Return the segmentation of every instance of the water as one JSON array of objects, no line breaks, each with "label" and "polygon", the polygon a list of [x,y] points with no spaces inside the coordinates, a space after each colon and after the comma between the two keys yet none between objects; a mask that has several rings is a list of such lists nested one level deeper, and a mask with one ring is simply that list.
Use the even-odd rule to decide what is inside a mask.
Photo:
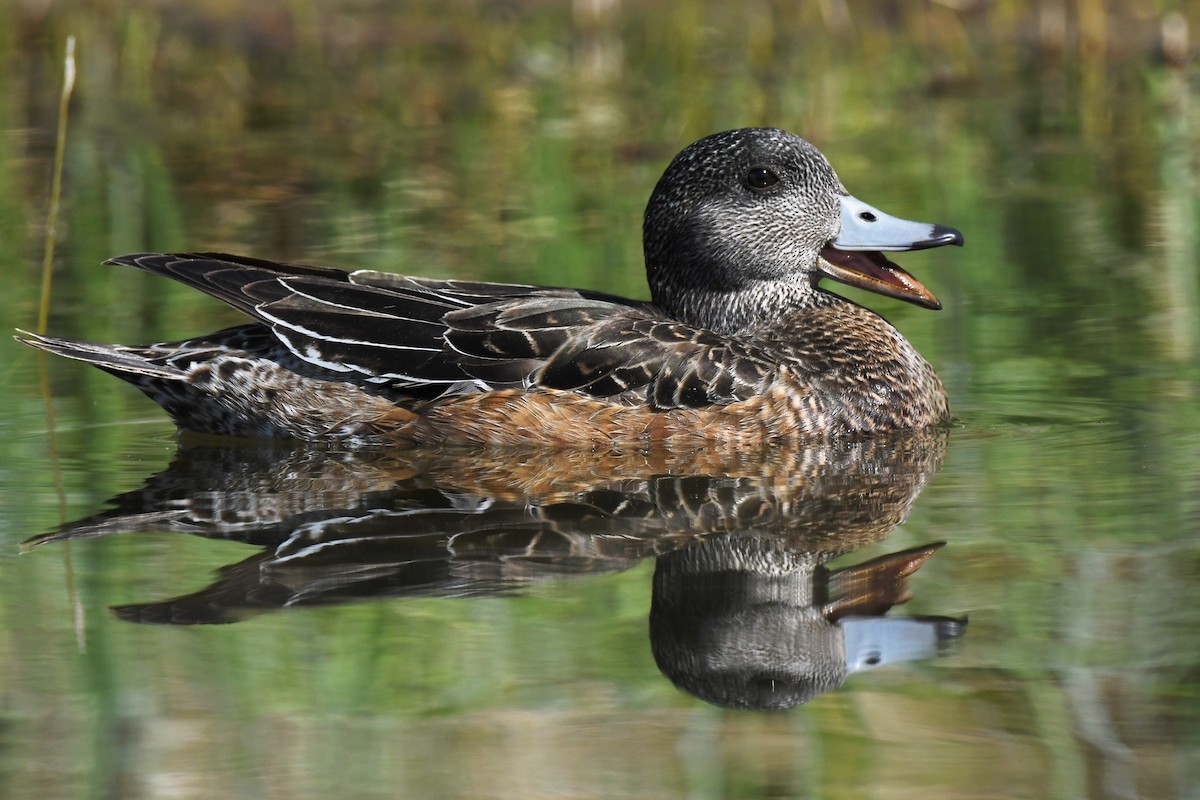
[{"label": "water", "polygon": [[[673,454],[605,461],[540,454],[352,454],[178,439],[161,413],[133,390],[99,372],[0,341],[0,437],[0,689],[3,693],[0,793],[7,797],[618,797],[986,796],[991,797],[1195,797],[1200,783],[1200,547],[1196,542],[1200,457],[1196,68],[1167,66],[1154,54],[1161,23],[1135,4],[1112,4],[1102,26],[1078,3],[1058,41],[1053,11],[1002,3],[976,14],[907,5],[888,18],[838,6],[577,4],[570,10],[519,4],[451,15],[441,9],[208,3],[166,10],[129,6],[7,10],[1,49],[0,266],[7,289],[0,324],[33,325],[62,33],[79,36],[80,84],[72,114],[51,331],[101,341],[148,341],[208,331],[237,319],[217,304],[147,275],[97,266],[107,255],[144,249],[212,249],[430,275],[547,282],[640,295],[640,208],[666,160],[683,144],[716,128],[775,123],[816,140],[853,194],[892,213],[962,228],[968,247],[899,259],[944,301],[937,314],[874,297],[856,297],[892,319],[943,374],[959,421],[944,438],[761,454]],[[848,675],[814,656],[844,609],[876,615],[910,592],[884,619],[943,619],[944,642],[923,657]],[[716,643],[752,680],[718,680],[678,667]],[[783,712],[722,708],[795,700],[814,686],[804,658],[832,676],[808,701]],[[75,534],[120,531],[22,550],[21,541],[73,525]],[[929,557],[904,580],[886,571],[916,551]],[[805,630],[804,655],[774,630]],[[723,578],[730,561],[761,568]]]}]

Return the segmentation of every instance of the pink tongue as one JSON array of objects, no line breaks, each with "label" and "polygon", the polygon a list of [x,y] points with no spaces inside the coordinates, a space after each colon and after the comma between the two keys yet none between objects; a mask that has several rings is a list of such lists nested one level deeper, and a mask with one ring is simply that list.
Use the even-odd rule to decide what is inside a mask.
[{"label": "pink tongue", "polygon": [[881,253],[873,251],[843,251],[827,245],[822,250],[822,257],[832,263],[842,267],[871,277],[902,289],[908,288],[905,283],[896,277],[896,271],[904,272],[899,266],[886,259]]}]

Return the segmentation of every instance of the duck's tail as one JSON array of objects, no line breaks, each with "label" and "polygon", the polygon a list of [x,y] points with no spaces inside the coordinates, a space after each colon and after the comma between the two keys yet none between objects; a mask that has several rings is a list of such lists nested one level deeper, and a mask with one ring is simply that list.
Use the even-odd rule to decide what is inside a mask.
[{"label": "duck's tail", "polygon": [[138,349],[119,345],[104,345],[36,334],[18,329],[14,338],[23,344],[64,357],[91,364],[123,379],[140,386],[150,380],[184,381],[187,373],[175,366],[151,359],[148,355]]},{"label": "duck's tail", "polygon": [[182,429],[217,435],[340,441],[349,444],[372,444],[406,437],[397,431],[416,419],[416,414],[395,404],[388,396],[353,383],[303,375],[278,363],[285,352],[281,345],[267,341],[268,329],[260,325],[249,325],[190,340],[141,346],[103,345],[18,331],[17,340],[34,348],[93,365],[129,383],[162,407]]}]

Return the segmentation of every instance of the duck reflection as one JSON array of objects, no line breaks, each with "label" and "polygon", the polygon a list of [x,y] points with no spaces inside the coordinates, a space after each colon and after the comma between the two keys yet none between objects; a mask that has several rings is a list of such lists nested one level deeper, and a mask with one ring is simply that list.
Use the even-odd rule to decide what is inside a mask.
[{"label": "duck reflection", "polygon": [[824,564],[883,537],[906,518],[918,494],[940,467],[947,438],[941,431],[746,453],[652,451],[620,454],[570,451],[340,452],[270,446],[183,446],[168,469],[148,479],[144,488],[113,498],[109,510],[28,541],[30,545],[127,532],[172,532],[245,542],[261,551],[219,571],[216,581],[200,591],[167,600],[116,607],[116,616],[129,621],[166,624],[231,623],[270,610],[372,599],[423,596],[458,597],[515,593],[532,582],[624,570],[651,556],[656,562],[650,617],[651,644],[660,669],[682,689],[719,705],[759,708],[792,706],[838,685],[852,672],[905,659],[931,657],[962,632],[964,619],[883,617],[892,606],[909,599],[906,579],[942,545],[932,544],[833,571]]}]

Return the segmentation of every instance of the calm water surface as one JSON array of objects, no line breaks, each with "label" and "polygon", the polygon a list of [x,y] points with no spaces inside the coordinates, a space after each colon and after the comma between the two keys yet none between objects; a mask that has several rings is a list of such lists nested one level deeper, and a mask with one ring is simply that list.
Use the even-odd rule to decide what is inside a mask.
[{"label": "calm water surface", "polygon": [[894,321],[943,374],[959,421],[944,434],[755,453],[561,454],[537,453],[354,453],[179,438],[155,406],[110,376],[0,341],[0,692],[0,795],[7,797],[1197,797],[1200,790],[1200,345],[1197,72],[1158,44],[1179,21],[1118,3],[1083,37],[1072,6],[1059,41],[1053,5],[1001,3],[974,15],[937,4],[878,16],[866,7],[692,4],[524,5],[449,15],[438,6],[207,3],[0,10],[1,104],[0,324],[34,326],[63,36],[79,36],[80,80],[72,111],[50,330],[63,335],[132,343],[202,333],[236,319],[218,304],[141,274],[96,266],[109,254],[147,249],[212,249],[430,275],[572,284],[642,296],[640,210],[663,165],[680,146],[714,129],[769,123],[817,141],[854,194],[900,216],[955,225],[968,237],[963,251],[908,254],[903,261],[947,306],[936,314],[873,297],[859,298]]}]

